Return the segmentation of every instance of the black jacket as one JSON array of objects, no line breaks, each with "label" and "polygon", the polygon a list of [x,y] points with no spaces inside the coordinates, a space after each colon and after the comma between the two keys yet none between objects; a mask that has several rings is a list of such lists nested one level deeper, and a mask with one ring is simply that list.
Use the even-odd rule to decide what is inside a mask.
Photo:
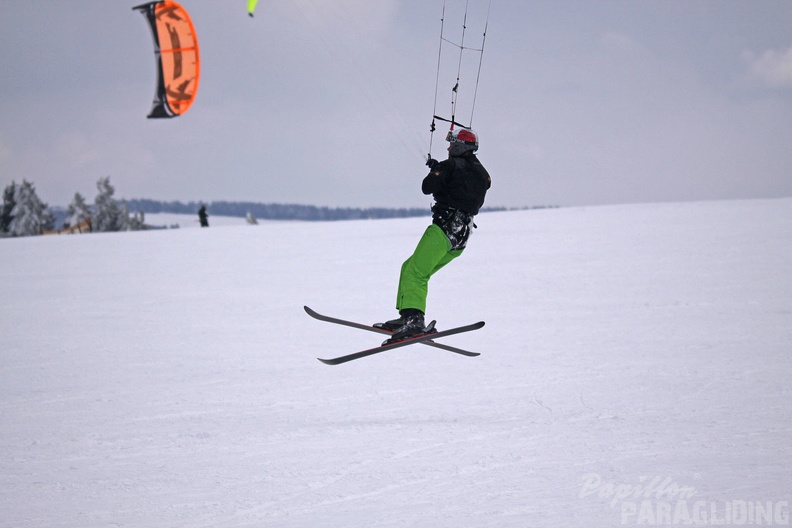
[{"label": "black jacket", "polygon": [[459,156],[453,156],[442,162],[437,163],[423,181],[422,188],[424,194],[433,194],[436,203],[432,206],[433,222],[440,227],[449,239],[452,250],[463,250],[466,246],[473,224],[472,218],[479,212],[491,183],[490,176],[472,152]]},{"label": "black jacket", "polygon": [[461,156],[455,156],[438,163],[424,179],[422,185],[423,194],[433,194],[436,204],[445,208],[461,210],[471,216],[476,215],[483,204],[487,190],[490,188],[491,182],[490,175],[472,152]]}]

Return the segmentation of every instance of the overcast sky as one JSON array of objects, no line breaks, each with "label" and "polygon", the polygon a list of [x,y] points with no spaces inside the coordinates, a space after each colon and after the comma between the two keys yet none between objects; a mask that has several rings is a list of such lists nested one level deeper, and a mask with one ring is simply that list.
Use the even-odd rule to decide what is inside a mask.
[{"label": "overcast sky", "polygon": [[[188,201],[241,200],[337,206],[422,207],[431,203],[420,191],[434,105],[442,0],[260,0],[255,19],[247,17],[245,0],[182,0],[196,27],[201,55],[201,77],[197,98],[187,114],[170,120],[147,120],[156,81],[152,39],[143,17],[131,8],[143,0],[0,0],[0,185],[30,180],[45,203],[66,206],[77,191],[92,203],[98,178],[109,175],[117,197]],[[487,206],[568,205],[792,196],[792,2],[787,0],[715,1],[684,0],[562,1],[493,0],[472,124],[481,137],[479,156],[494,178]],[[459,53],[444,43],[437,112],[449,118]],[[462,64],[457,120],[469,123],[479,56],[467,51]],[[465,44],[480,46],[489,0],[470,0]],[[465,1],[446,0],[445,37],[459,42]],[[438,123],[431,154],[443,160],[447,125]]]}]

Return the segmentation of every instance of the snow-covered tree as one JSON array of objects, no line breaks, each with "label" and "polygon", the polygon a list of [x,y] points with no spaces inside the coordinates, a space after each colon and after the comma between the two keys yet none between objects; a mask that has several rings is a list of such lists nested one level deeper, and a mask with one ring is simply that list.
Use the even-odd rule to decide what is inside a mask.
[{"label": "snow-covered tree", "polygon": [[134,231],[139,230],[145,230],[145,217],[143,211],[139,211],[132,214],[129,218],[129,229]]},{"label": "snow-covered tree", "polygon": [[8,233],[9,231],[11,221],[13,217],[12,215],[12,211],[15,205],[16,183],[12,181],[13,182],[4,189],[2,209],[0,211],[0,233]]},{"label": "snow-covered tree", "polygon": [[121,211],[117,201],[113,197],[115,190],[109,181],[109,176],[98,179],[97,188],[99,192],[95,200],[95,210],[92,223],[93,231],[99,232],[116,231],[120,230],[122,225],[121,218]]},{"label": "snow-covered tree", "polygon": [[54,215],[47,209],[47,205],[40,200],[36,193],[34,185],[26,180],[23,180],[23,182],[16,191],[14,196],[15,204],[11,212],[12,218],[9,225],[9,232],[15,236],[27,236],[40,234],[41,231],[54,228]]},{"label": "snow-covered tree", "polygon": [[66,222],[71,226],[77,226],[87,219],[91,220],[91,212],[89,207],[86,203],[84,197],[77,191],[67,209],[67,218]]},{"label": "snow-covered tree", "polygon": [[118,229],[120,231],[124,231],[133,230],[130,220],[130,216],[128,207],[126,201],[122,200],[119,206]]},{"label": "snow-covered tree", "polygon": [[49,208],[47,204],[44,204],[44,209],[42,215],[42,219],[41,230],[46,231],[55,229],[57,219],[53,211]]}]

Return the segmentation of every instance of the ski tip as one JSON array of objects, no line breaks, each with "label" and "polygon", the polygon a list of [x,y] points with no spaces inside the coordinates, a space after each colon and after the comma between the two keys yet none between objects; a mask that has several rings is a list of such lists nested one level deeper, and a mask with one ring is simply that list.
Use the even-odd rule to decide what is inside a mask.
[{"label": "ski tip", "polygon": [[329,365],[337,365],[343,363],[344,363],[350,360],[351,359],[345,356],[342,356],[342,357],[330,359],[317,358],[318,360],[324,364]]}]

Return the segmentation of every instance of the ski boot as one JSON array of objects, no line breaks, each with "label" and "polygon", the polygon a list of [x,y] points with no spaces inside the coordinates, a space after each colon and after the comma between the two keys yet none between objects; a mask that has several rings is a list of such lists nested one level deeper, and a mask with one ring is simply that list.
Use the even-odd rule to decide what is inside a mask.
[{"label": "ski boot", "polygon": [[405,322],[405,318],[401,315],[399,318],[390,320],[383,323],[376,323],[372,326],[392,332],[403,326]]},{"label": "ski boot", "polygon": [[[414,309],[405,309],[400,312],[402,317],[382,324],[381,328],[392,330],[393,333],[390,339],[386,340],[385,344],[399,341],[423,334],[437,332],[434,328],[435,323],[433,320],[427,327],[424,320],[424,314],[420,310]],[[387,324],[390,328],[386,327]]]}]

